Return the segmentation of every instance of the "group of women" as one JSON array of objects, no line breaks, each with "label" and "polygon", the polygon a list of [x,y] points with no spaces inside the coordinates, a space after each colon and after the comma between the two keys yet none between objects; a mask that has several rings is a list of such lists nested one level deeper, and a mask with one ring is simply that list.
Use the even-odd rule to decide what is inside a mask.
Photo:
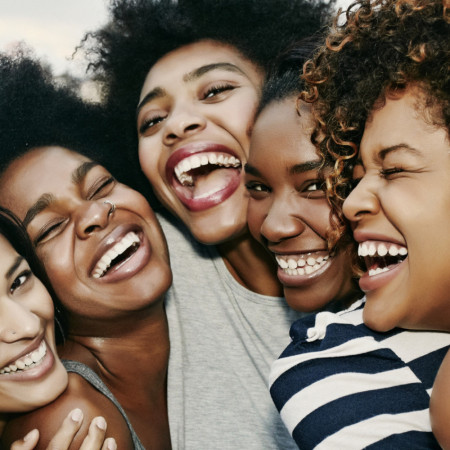
[{"label": "group of women", "polygon": [[[15,448],[52,448],[56,439],[68,448],[141,448],[220,449],[359,448],[377,444],[382,448],[431,448],[439,446],[431,432],[428,404],[430,390],[449,344],[445,222],[450,191],[446,191],[449,142],[448,36],[450,27],[448,0],[363,0],[350,7],[343,24],[322,28],[330,19],[331,7],[326,1],[113,0],[110,23],[83,43],[105,88],[103,105],[88,105],[57,84],[37,62],[21,54],[1,57],[0,136],[0,204],[12,212],[2,211],[2,260],[0,404],[3,445],[8,446],[36,427],[40,431]],[[433,399],[433,431],[443,447],[448,446],[445,359]],[[63,334],[56,347],[50,295],[54,300],[57,331]]]}]

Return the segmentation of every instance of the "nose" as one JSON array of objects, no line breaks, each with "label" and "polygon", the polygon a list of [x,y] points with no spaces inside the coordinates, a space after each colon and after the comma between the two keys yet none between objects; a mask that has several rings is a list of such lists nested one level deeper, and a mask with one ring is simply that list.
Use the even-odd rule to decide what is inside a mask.
[{"label": "nose", "polygon": [[8,297],[0,299],[0,341],[7,343],[11,343],[19,341],[23,339],[33,339],[40,333],[40,318],[24,305]]},{"label": "nose", "polygon": [[114,214],[115,208],[111,202],[102,200],[89,200],[83,202],[79,205],[77,207],[75,222],[77,236],[81,239],[86,239],[96,231],[102,230],[108,225],[110,216]]},{"label": "nose", "polygon": [[299,216],[295,214],[296,210],[296,205],[292,204],[284,199],[274,199],[261,227],[261,235],[270,243],[277,243],[298,236],[305,230],[306,226],[304,221]]},{"label": "nose", "polygon": [[165,123],[163,139],[165,145],[171,145],[179,140],[184,139],[202,130],[206,127],[206,121],[205,117],[191,106],[185,105],[179,105],[174,109],[166,120]]},{"label": "nose", "polygon": [[346,218],[354,223],[359,221],[368,215],[372,215],[379,212],[380,205],[373,184],[368,176],[364,176],[345,200],[343,206],[343,211]]}]

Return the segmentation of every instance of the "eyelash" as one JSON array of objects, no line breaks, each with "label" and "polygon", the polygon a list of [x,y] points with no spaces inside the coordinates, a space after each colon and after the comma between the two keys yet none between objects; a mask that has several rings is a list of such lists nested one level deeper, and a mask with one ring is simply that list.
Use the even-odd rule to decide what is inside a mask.
[{"label": "eyelash", "polygon": [[165,119],[168,116],[162,117],[164,116],[155,116],[149,118],[145,120],[139,128],[139,133],[144,135],[145,131],[154,127]]},{"label": "eyelash", "polygon": [[[23,271],[14,279],[14,280],[11,285],[10,289],[10,293],[13,294],[14,292],[25,284],[31,278],[32,274],[31,270],[27,269]],[[21,277],[25,277],[24,281],[20,282]]]},{"label": "eyelash", "polygon": [[385,169],[381,169],[380,172],[381,177],[385,178],[386,179],[390,176],[400,173],[404,172],[404,169],[399,167],[392,167],[394,168]]},{"label": "eyelash", "polygon": [[203,95],[201,99],[203,100],[207,100],[215,97],[223,92],[233,90],[235,89],[235,86],[231,84],[227,83],[217,83],[217,84],[210,87],[209,87]]},{"label": "eyelash", "polygon": [[[116,182],[115,178],[113,176],[109,176],[105,179],[102,179],[98,181],[90,188],[88,193],[87,200],[91,200],[95,198],[96,195],[100,193],[103,189]],[[92,194],[90,191],[92,191],[93,190]]]},{"label": "eyelash", "polygon": [[261,183],[255,182],[249,182],[245,184],[245,186],[248,191],[252,191],[258,193],[266,192],[270,192],[270,190],[268,187]]}]

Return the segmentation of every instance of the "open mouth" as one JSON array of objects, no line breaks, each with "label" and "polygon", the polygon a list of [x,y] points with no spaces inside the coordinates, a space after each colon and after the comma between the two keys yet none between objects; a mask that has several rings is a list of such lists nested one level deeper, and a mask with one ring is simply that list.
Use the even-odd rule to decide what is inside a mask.
[{"label": "open mouth", "polygon": [[407,247],[396,244],[386,242],[366,241],[359,244],[358,251],[358,255],[364,259],[367,271],[369,276],[374,276],[388,271],[400,264],[407,258],[408,252]]},{"label": "open mouth", "polygon": [[92,275],[95,278],[100,278],[104,276],[112,269],[116,267],[131,257],[136,252],[140,245],[140,241],[139,237],[135,232],[131,231],[126,234],[120,241],[114,244],[114,246],[107,250],[99,260],[95,266]]},{"label": "open mouth", "polygon": [[18,359],[12,363],[0,369],[0,375],[30,370],[31,369],[42,363],[47,352],[47,347],[45,341],[42,341],[38,348],[32,352],[29,353]]},{"label": "open mouth", "polygon": [[[174,160],[169,161],[167,167],[169,179],[172,179],[172,184],[179,198],[190,210],[197,211],[209,208],[223,201],[233,193],[239,186],[241,182],[241,170],[242,166],[241,161],[230,153],[218,151],[201,151],[187,156],[177,162]],[[178,155],[174,157],[178,159]]]},{"label": "open mouth", "polygon": [[330,257],[330,254],[314,256],[310,253],[307,254],[303,254],[299,257],[300,256],[286,256],[276,255],[276,260],[279,266],[286,274],[291,276],[304,275],[309,275],[315,272],[325,265]]}]

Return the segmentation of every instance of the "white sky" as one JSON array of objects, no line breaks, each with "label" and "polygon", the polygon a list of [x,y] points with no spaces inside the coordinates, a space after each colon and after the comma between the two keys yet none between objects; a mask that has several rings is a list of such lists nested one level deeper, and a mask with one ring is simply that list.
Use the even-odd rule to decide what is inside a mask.
[{"label": "white sky", "polygon": [[[66,71],[79,76],[83,74],[84,64],[71,60],[71,56],[76,46],[80,42],[86,31],[94,30],[105,23],[107,19],[107,10],[108,0],[0,0],[0,50],[4,51],[14,47],[19,41],[25,41],[29,47],[33,48],[38,57],[42,58],[52,65],[54,72],[58,75]],[[346,7],[350,4],[351,0],[338,0],[338,6]]]}]

